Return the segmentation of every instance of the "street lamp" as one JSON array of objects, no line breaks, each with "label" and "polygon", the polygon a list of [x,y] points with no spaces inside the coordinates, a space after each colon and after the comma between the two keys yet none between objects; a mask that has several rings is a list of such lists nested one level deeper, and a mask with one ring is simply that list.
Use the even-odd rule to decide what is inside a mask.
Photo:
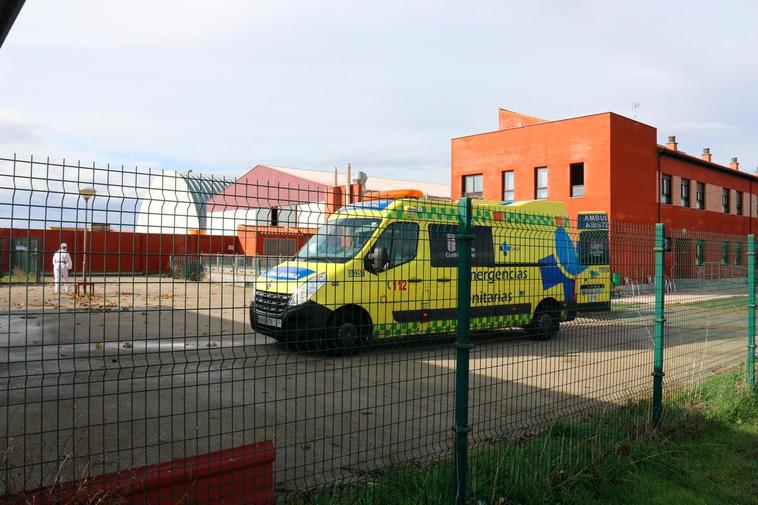
[{"label": "street lamp", "polygon": [[87,280],[85,276],[86,268],[87,244],[87,234],[88,212],[88,201],[96,195],[96,190],[91,187],[84,187],[79,189],[79,194],[85,201],[85,209],[84,232],[84,247],[82,263],[82,285],[83,289],[87,290],[86,284]]}]

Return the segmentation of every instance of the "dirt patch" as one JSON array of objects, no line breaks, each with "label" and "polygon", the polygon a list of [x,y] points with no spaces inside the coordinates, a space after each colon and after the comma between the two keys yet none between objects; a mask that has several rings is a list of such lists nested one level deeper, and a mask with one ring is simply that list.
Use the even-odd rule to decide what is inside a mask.
[{"label": "dirt patch", "polygon": [[252,298],[253,288],[238,285],[205,282],[181,281],[159,276],[137,277],[126,276],[116,277],[92,277],[94,288],[92,294],[84,293],[74,294],[73,289],[68,292],[54,293],[51,277],[41,284],[25,285],[21,284],[9,285],[7,289],[0,290],[0,307],[9,307],[13,310],[34,311],[62,310],[85,311],[107,311],[132,310],[136,308],[187,309],[219,308],[230,309],[246,306]]}]

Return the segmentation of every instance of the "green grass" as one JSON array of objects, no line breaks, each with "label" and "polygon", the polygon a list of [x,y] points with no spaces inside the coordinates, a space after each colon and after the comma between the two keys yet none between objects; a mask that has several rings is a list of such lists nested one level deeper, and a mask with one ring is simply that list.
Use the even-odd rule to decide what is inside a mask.
[{"label": "green grass", "polygon": [[758,504],[758,395],[747,392],[742,381],[743,371],[713,378],[687,394],[679,394],[669,401],[669,409],[676,409],[675,418],[667,420],[662,438],[637,440],[626,461],[622,461],[615,478],[574,489],[569,498],[561,502],[568,504],[714,504]]},{"label": "green grass", "polygon": [[667,306],[674,306],[676,310],[687,309],[747,309],[747,296],[743,295],[736,295],[734,296],[706,300],[683,302],[676,302],[666,301]]},{"label": "green grass", "polygon": [[[666,399],[664,419],[658,430],[651,430],[649,402],[643,402],[603,413],[592,418],[552,424],[541,433],[518,442],[512,440],[495,442],[473,449],[470,458],[469,504],[560,504],[564,505],[649,504],[758,504],[758,394],[746,390],[743,369],[714,377],[690,390],[671,395]],[[362,483],[334,490],[305,492],[294,498],[294,503],[335,504],[426,504],[454,503],[451,462],[447,460],[436,464],[392,467]]]},{"label": "green grass", "polygon": [[743,504],[758,503],[758,487],[756,483],[758,476],[758,453],[756,449],[758,441],[758,425],[754,421],[736,429],[725,427],[706,427],[694,438],[668,441],[656,456],[654,447],[645,447],[642,452],[655,456],[643,464],[632,465],[612,483],[604,482],[594,486],[585,486],[577,489],[568,503],[597,504],[621,503],[638,504]]},{"label": "green grass", "polygon": [[611,300],[611,312],[626,312],[647,310],[651,310],[655,307],[652,304],[648,303],[629,301],[631,302],[623,301],[619,301]]},{"label": "green grass", "polygon": [[[717,298],[704,300],[684,301],[679,301],[665,300],[666,309],[680,310],[685,309],[746,309],[747,305],[747,296],[743,295],[735,295],[722,298]],[[626,312],[644,310],[654,310],[654,305],[649,303],[630,301],[612,301],[611,307],[611,311]]]}]

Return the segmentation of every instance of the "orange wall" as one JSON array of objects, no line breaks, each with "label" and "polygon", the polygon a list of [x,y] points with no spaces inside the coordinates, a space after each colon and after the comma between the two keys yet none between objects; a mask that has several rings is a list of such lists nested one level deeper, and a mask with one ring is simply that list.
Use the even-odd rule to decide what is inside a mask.
[{"label": "orange wall", "polygon": [[[502,173],[507,170],[515,170],[515,200],[534,200],[535,167],[548,166],[548,199],[566,201],[569,216],[575,216],[577,212],[587,210],[609,210],[610,196],[610,170],[611,113],[595,115],[552,122],[452,139],[452,160],[451,183],[453,199],[461,196],[463,175],[483,173],[484,198],[501,200],[503,188]],[[577,198],[570,197],[569,164],[583,161],[585,173],[585,196]]]},{"label": "orange wall", "polygon": [[609,199],[611,203],[610,218],[617,221],[650,224],[657,222],[657,154],[656,129],[649,126],[616,114],[610,114],[611,135],[610,164],[609,168],[611,181]]}]

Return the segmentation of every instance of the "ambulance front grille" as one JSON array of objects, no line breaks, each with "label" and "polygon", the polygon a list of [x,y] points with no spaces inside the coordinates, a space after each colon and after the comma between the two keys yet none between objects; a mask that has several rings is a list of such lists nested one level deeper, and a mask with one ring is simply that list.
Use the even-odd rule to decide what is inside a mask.
[{"label": "ambulance front grille", "polygon": [[290,295],[264,291],[256,291],[255,298],[255,312],[271,316],[281,316],[285,309]]}]

